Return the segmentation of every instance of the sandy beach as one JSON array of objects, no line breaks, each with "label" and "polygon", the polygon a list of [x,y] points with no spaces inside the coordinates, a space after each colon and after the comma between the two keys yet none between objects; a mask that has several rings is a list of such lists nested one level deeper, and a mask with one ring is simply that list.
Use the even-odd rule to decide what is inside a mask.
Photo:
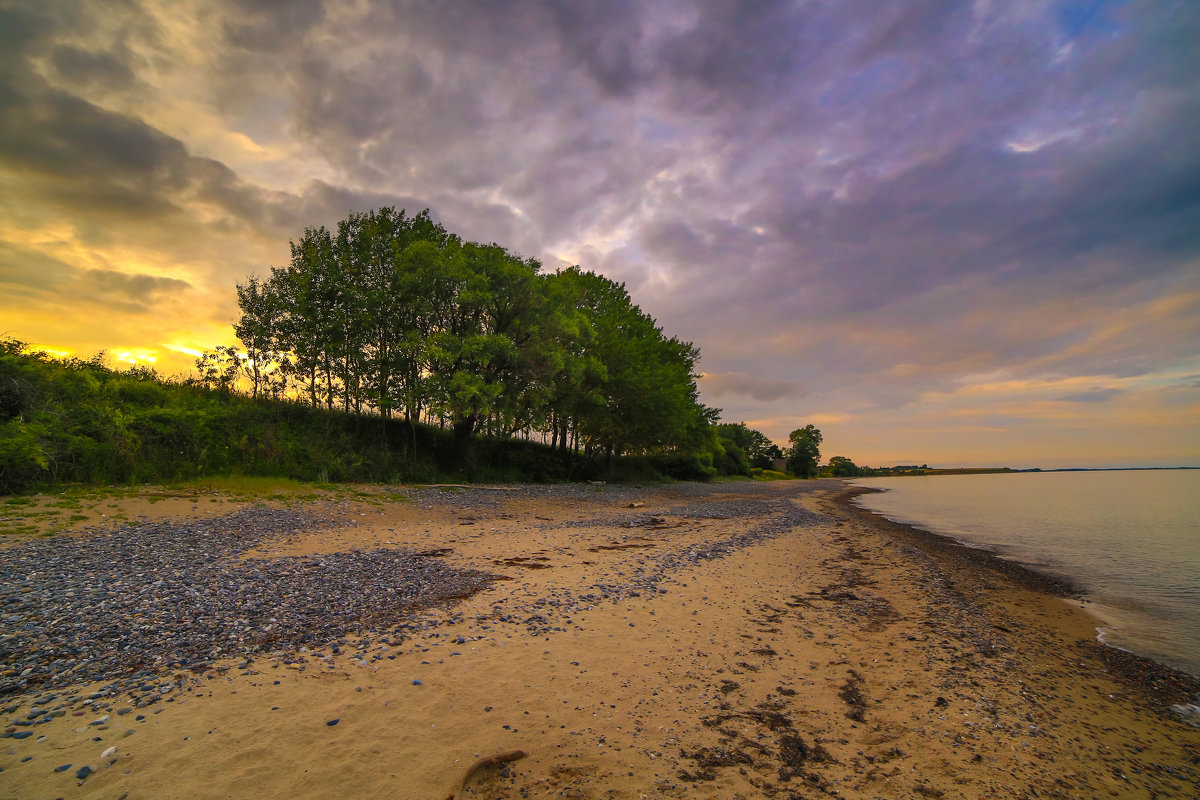
[{"label": "sandy beach", "polygon": [[[1191,798],[1200,796],[1200,732],[1169,710],[1194,695],[1197,683],[1095,643],[1095,620],[1063,598],[1068,586],[853,508],[839,480],[640,487],[601,486],[426,489],[304,501],[318,523],[288,524],[235,555],[239,561],[313,563],[397,550],[469,575],[489,575],[479,591],[373,621],[362,637],[159,670],[148,690],[129,692],[127,682],[29,686],[0,698],[6,738],[0,742],[0,798],[447,798],[467,776],[463,797],[938,798]],[[179,499],[152,505],[128,496],[121,516],[165,523],[162,536],[200,514],[217,524],[240,505]],[[23,613],[6,607],[4,655],[10,657]]]}]

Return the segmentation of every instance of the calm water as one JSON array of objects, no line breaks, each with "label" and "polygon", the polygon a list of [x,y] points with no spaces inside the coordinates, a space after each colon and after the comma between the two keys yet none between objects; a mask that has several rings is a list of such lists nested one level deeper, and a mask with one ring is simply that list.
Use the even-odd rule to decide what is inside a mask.
[{"label": "calm water", "polygon": [[1088,593],[1088,609],[1101,617],[1103,641],[1150,657],[1200,677],[1200,470],[1136,471],[1000,474],[856,479],[854,484],[887,490],[860,496],[859,504],[890,519],[916,525],[1052,573],[1068,577]]}]

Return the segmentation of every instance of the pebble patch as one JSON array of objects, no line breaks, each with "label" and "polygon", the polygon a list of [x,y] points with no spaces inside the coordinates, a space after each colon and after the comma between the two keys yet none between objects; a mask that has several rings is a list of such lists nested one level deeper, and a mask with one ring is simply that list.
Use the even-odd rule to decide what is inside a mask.
[{"label": "pebble patch", "polygon": [[0,548],[0,685],[0,696],[59,688],[90,681],[116,681],[152,704],[172,689],[152,677],[172,669],[202,670],[218,660],[311,647],[403,622],[413,610],[475,593],[497,576],[483,571],[454,569],[437,559],[401,549],[380,549],[295,557],[243,558],[239,556],[272,539],[329,525],[330,521],[292,509],[250,508],[217,518],[180,522],[150,522],[82,535],[63,535]]}]

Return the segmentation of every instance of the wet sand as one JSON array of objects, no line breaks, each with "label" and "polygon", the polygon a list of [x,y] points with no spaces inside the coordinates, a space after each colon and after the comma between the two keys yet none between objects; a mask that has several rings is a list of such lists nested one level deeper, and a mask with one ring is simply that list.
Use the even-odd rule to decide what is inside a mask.
[{"label": "wet sand", "polygon": [[[58,691],[63,713],[43,725],[6,727],[32,736],[0,740],[0,798],[277,798],[357,797],[446,798],[477,760],[519,749],[527,756],[486,766],[471,775],[463,796],[607,798],[674,797],[1059,797],[1200,797],[1200,734],[1166,709],[1197,688],[1184,678],[1096,645],[1093,619],[1061,599],[1069,588],[850,506],[840,481],[635,488],[427,491],[406,502],[335,501],[338,523],[273,539],[243,557],[256,558],[401,547],[430,554],[457,568],[485,570],[508,577],[455,604],[421,610],[401,630],[369,635],[361,650],[352,641],[282,657],[260,655],[197,673],[171,673],[177,689],[154,704],[135,709],[129,697],[90,697],[100,685]],[[31,694],[0,699],[9,723],[30,713]],[[187,508],[130,508],[125,514],[183,514]]]}]

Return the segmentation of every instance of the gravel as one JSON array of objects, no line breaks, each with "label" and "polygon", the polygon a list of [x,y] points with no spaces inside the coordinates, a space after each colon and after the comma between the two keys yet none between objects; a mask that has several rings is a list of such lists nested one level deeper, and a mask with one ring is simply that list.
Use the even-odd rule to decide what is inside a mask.
[{"label": "gravel", "polygon": [[455,569],[438,560],[405,550],[385,549],[293,557],[239,558],[241,554],[273,539],[328,524],[327,520],[293,509],[248,508],[220,517],[184,522],[149,522],[81,536],[66,535],[0,548],[0,696],[42,690],[90,681],[121,681],[119,689],[139,690],[148,699],[164,693],[152,676],[170,669],[202,670],[217,660],[317,646],[367,631],[398,628],[414,611],[477,592],[497,576],[485,572]]},{"label": "gravel", "polygon": [[[350,647],[354,658],[364,659],[371,640],[394,646],[439,624],[422,611],[476,593],[501,576],[480,570],[457,569],[435,557],[404,549],[376,549],[303,556],[252,558],[241,556],[271,541],[353,520],[296,509],[252,507],[214,518],[129,524],[121,528],[31,541],[0,549],[0,697],[53,691],[88,682],[105,682],[100,699],[128,693],[140,709],[183,691],[189,683],[180,671],[200,672],[213,667],[247,669],[255,657],[273,655],[287,664],[303,664],[311,650]],[[626,571],[582,589],[553,588],[548,596],[520,598],[491,617],[540,636],[563,630],[573,612],[602,603],[665,592],[674,575],[700,562],[718,558],[791,529],[821,523],[825,517],[803,510],[786,498],[764,500],[759,496],[739,496],[755,487],[680,484],[669,491],[680,504],[658,514],[679,519],[746,519],[746,529],[701,544],[672,546],[668,538],[652,551],[641,551]],[[610,509],[646,496],[640,487],[586,485],[405,489],[406,495],[424,508],[438,506],[483,512],[520,498],[568,500]],[[638,511],[586,521],[585,525],[652,529],[661,519]],[[52,718],[47,714],[16,723],[26,728]]]}]

